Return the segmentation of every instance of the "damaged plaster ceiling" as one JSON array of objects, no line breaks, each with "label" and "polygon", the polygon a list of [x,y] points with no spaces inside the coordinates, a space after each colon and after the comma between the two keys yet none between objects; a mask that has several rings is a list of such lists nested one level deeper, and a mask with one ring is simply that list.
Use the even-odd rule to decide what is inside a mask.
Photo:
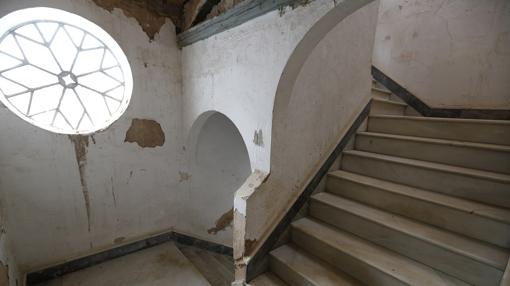
[{"label": "damaged plaster ceiling", "polygon": [[116,8],[122,10],[125,15],[136,19],[144,31],[148,36],[152,41],[168,18],[172,21],[176,28],[177,33],[183,32],[204,21],[219,15],[241,2],[243,0],[93,0],[95,4],[111,12]]}]

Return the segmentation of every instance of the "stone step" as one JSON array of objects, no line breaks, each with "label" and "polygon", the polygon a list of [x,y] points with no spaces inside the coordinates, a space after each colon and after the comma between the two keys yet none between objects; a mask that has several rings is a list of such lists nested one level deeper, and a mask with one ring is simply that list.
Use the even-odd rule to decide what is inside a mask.
[{"label": "stone step", "polygon": [[378,133],[368,132],[359,132],[356,137],[355,144],[355,149],[363,151],[396,156],[427,161],[435,162],[464,167],[483,170],[510,174],[510,146],[488,144],[467,142],[439,139]]},{"label": "stone step", "polygon": [[399,216],[369,207],[333,194],[323,192],[313,195],[310,208],[310,215],[314,217],[384,247],[463,280],[476,285],[497,285],[502,277],[509,255],[504,249],[462,236]]},{"label": "stone step", "polygon": [[503,247],[510,248],[510,210],[479,203],[407,186],[344,171],[338,170],[328,174],[326,189],[331,193],[389,212],[404,216],[464,235]]},{"label": "stone step", "polygon": [[377,98],[387,100],[389,100],[392,93],[388,90],[382,88],[376,87],[372,87],[371,91],[372,95],[373,98]]},{"label": "stone step", "polygon": [[397,183],[467,199],[502,207],[510,207],[510,175],[465,168],[443,164],[385,155],[354,150],[343,151],[342,160],[342,168],[343,170]]},{"label": "stone step", "polygon": [[395,115],[404,115],[407,106],[405,103],[395,102],[397,101],[392,101],[388,99],[372,98],[370,110],[370,114],[374,114]]},{"label": "stone step", "polygon": [[269,272],[262,274],[257,277],[248,284],[251,286],[288,286],[288,285],[275,275],[270,272]]},{"label": "stone step", "polygon": [[510,121],[492,120],[458,119],[409,116],[373,115],[368,118],[368,131],[372,132],[421,137],[444,139],[501,145],[510,145]]},{"label": "stone step", "polygon": [[292,223],[292,241],[302,248],[341,270],[368,285],[386,286],[405,285],[412,285],[416,286],[429,285],[441,286],[448,285],[467,286],[468,284],[448,275],[394,252],[369,242],[361,238],[341,230],[309,218],[303,218]]},{"label": "stone step", "polygon": [[284,281],[290,285],[297,286],[307,286],[311,285],[324,286],[357,286],[364,285],[347,275],[307,253],[293,245],[288,244],[280,247],[270,253],[269,264],[270,270],[278,275]]}]

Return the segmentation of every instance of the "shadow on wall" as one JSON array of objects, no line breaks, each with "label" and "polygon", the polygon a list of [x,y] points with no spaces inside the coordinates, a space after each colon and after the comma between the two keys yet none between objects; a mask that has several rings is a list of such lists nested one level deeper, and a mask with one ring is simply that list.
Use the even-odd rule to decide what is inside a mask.
[{"label": "shadow on wall", "polygon": [[199,232],[209,239],[228,246],[232,246],[232,229],[234,193],[244,182],[251,172],[250,160],[246,146],[238,129],[230,119],[221,113],[214,111],[208,111],[199,116],[192,128],[188,143],[189,148],[189,168],[190,174],[188,175],[189,185],[190,204],[193,212],[190,217],[191,223]]}]

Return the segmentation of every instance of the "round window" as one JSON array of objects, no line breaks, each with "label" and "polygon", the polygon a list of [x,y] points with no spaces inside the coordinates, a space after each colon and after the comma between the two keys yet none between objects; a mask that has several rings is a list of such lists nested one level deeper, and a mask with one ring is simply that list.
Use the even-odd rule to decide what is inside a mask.
[{"label": "round window", "polygon": [[131,70],[125,55],[113,38],[97,25],[77,15],[60,10],[48,8],[30,8],[11,13],[0,19],[0,101],[21,118],[39,127],[56,133],[73,134],[88,134],[107,127],[121,116],[129,104],[133,84]]}]

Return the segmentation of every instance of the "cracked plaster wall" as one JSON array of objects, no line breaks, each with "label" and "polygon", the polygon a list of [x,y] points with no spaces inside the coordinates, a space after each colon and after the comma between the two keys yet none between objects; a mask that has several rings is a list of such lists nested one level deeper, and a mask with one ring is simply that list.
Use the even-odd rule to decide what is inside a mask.
[{"label": "cracked plaster wall", "polygon": [[[70,140],[69,136],[52,134],[22,121],[4,107],[0,107],[0,190],[5,209],[9,214],[6,223],[10,240],[17,243],[11,248],[22,270],[54,263],[66,258],[88,253],[149,234],[174,228],[199,237],[228,245],[232,240],[224,229],[229,230],[231,198],[225,197],[204,221],[197,219],[195,224],[188,223],[189,209],[200,210],[200,205],[183,186],[197,178],[184,162],[190,149],[185,142],[198,116],[213,110],[221,112],[231,120],[245,142],[252,170],[269,171],[274,98],[281,74],[293,50],[313,24],[336,5],[332,0],[315,0],[307,5],[270,12],[239,26],[183,48],[182,55],[177,46],[174,25],[168,19],[152,42],[136,20],[128,17],[117,8],[110,12],[94,4],[93,0],[1,0],[0,16],[17,9],[32,6],[49,6],[77,13],[97,23],[116,39],[128,57],[135,81],[133,99],[126,113],[107,130],[79,140]],[[419,24],[392,22],[392,9],[407,10],[387,3],[396,1],[382,1],[380,26],[404,29],[411,40],[401,39],[402,43],[414,43],[412,39],[433,35],[432,30],[423,33],[426,22]],[[133,124],[137,120],[151,120],[160,125],[162,134],[155,128],[157,134],[149,140],[137,138],[141,134]],[[437,57],[443,56],[444,49],[418,49],[417,43],[410,57],[430,56],[434,50]],[[374,52],[374,61],[381,63],[387,53],[392,53],[393,44]],[[395,71],[405,70],[411,74],[421,70],[413,59],[410,64],[396,66]],[[508,11],[506,3],[496,14],[491,23],[508,20]],[[502,105],[502,96],[491,95],[483,103]],[[434,6],[437,1],[421,1],[425,13]],[[376,50],[387,36],[379,28]],[[456,9],[457,1],[448,1],[443,9]],[[498,52],[508,55],[508,44],[498,46]],[[469,15],[484,19],[476,8]],[[410,19],[420,19],[421,9]],[[430,66],[428,76],[432,77],[435,66]],[[476,62],[458,68],[477,67]],[[440,30],[437,37],[450,37]],[[504,1],[487,1],[499,6]],[[502,32],[501,44],[508,40]],[[465,45],[477,37],[467,37]],[[448,101],[457,99],[453,92]],[[474,1],[464,1],[477,7]],[[438,93],[434,98],[444,100]],[[131,128],[133,137],[126,134]],[[422,83],[422,88],[433,88]],[[492,24],[498,27],[509,25]],[[407,1],[408,5],[417,1]]]},{"label": "cracked plaster wall", "polygon": [[373,59],[374,65],[431,107],[442,108],[510,109],[510,1],[503,0],[381,0]]},{"label": "cracked plaster wall", "polygon": [[183,79],[183,126],[184,134],[188,133],[194,123],[201,114],[210,110],[216,110],[226,115],[238,128],[246,144],[250,159],[252,170],[269,171],[270,157],[272,116],[274,100],[279,79],[290,55],[297,44],[314,23],[335,6],[334,0],[317,0],[295,8],[287,7],[280,11],[273,11],[249,21],[241,25],[183,48],[182,53]]},{"label": "cracked plaster wall", "polygon": [[[287,8],[283,11],[274,11],[235,28],[185,48],[183,58],[177,46],[174,26],[168,19],[152,41],[135,19],[127,16],[119,9],[108,10],[98,6],[91,0],[0,0],[0,17],[14,10],[37,6],[60,8],[80,15],[96,23],[108,32],[122,47],[131,65],[134,81],[133,97],[125,114],[108,129],[89,136],[72,137],[50,133],[27,123],[0,105],[0,196],[4,204],[3,208],[9,215],[6,224],[10,241],[9,250],[21,272],[59,263],[63,260],[91,253],[152,234],[172,229],[194,236],[226,245],[232,245],[230,224],[233,192],[215,196],[216,204],[197,199],[205,190],[189,191],[189,184],[197,180],[197,174],[185,163],[191,149],[186,143],[191,127],[199,115],[211,110],[223,113],[239,131],[249,155],[244,162],[242,176],[252,169],[265,169],[269,167],[270,131],[274,96],[280,74],[293,48],[312,24],[335,5],[331,0],[317,0],[304,7]],[[186,92],[182,91],[182,82],[186,82]],[[233,178],[236,184],[242,183],[240,178]],[[138,128],[149,123],[151,128]],[[207,215],[196,216],[197,211]]]},{"label": "cracked plaster wall", "polygon": [[[0,0],[0,17],[18,9],[37,6],[58,8],[78,14],[96,23],[110,34],[119,44],[127,56],[133,73],[134,85],[131,103],[123,116],[107,129],[88,136],[70,136],[52,133],[26,123],[4,107],[0,106],[0,192],[3,211],[8,214],[5,221],[11,255],[15,258],[21,272],[56,263],[66,259],[90,253],[157,232],[166,231],[178,225],[183,196],[179,190],[179,166],[182,159],[182,146],[180,131],[181,82],[180,51],[177,46],[174,24],[168,19],[152,42],[136,20],[128,17],[117,8],[110,12],[98,6],[91,0]],[[140,126],[156,126],[140,131]]]}]

